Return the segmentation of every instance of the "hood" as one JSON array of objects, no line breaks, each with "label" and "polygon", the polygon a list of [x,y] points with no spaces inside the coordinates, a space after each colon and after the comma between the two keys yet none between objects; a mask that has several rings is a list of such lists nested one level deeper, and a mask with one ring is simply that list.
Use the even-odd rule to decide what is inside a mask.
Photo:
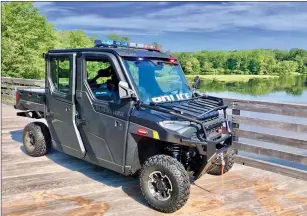
[{"label": "hood", "polygon": [[[154,127],[156,127],[159,122],[164,121],[187,121],[182,119],[171,114],[165,113],[150,109],[134,109],[131,114],[130,122],[131,121],[149,128]],[[218,116],[219,115],[218,111],[213,111],[198,119],[199,120],[205,120],[214,116]]]}]

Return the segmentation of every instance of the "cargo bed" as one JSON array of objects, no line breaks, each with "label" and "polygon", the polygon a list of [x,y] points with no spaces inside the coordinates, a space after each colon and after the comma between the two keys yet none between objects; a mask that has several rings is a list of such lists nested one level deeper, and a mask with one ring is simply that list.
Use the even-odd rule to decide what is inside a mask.
[{"label": "cargo bed", "polygon": [[18,89],[16,93],[16,102],[15,109],[21,110],[24,111],[34,111],[39,112],[42,114],[44,113],[45,107],[46,98],[45,95],[45,88],[28,88],[26,89]]}]

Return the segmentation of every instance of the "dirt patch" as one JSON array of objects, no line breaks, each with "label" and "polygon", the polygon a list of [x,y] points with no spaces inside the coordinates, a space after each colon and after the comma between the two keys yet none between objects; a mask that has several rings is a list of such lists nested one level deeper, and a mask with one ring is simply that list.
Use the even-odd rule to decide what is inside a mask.
[{"label": "dirt patch", "polygon": [[48,206],[48,201],[51,202],[46,200],[48,198],[52,200],[59,200],[75,202],[79,207],[66,212],[64,215],[71,216],[79,216],[102,215],[108,210],[109,206],[105,203],[95,203],[91,200],[86,199],[80,196],[73,197],[69,196],[60,195],[54,194],[48,194],[44,192],[42,193],[38,193],[34,194],[32,202],[23,202],[21,201],[8,203],[2,205],[4,212],[8,212],[4,215],[16,216],[21,215],[31,215],[31,216],[35,214],[35,210],[39,210],[39,208],[46,207]]},{"label": "dirt patch", "polygon": [[184,207],[178,211],[173,214],[176,215],[183,215],[188,214],[193,212],[197,212],[208,211],[208,210],[220,208],[223,204],[223,202],[217,199],[213,199],[201,197],[197,198],[191,197],[190,198]]}]

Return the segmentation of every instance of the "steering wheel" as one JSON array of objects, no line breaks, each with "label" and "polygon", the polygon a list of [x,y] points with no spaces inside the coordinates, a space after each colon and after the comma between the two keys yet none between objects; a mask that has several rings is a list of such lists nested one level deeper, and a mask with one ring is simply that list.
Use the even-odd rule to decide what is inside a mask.
[{"label": "steering wheel", "polygon": [[[179,89],[174,89],[176,90],[172,90],[165,93],[166,95],[171,94],[179,94],[181,90]],[[177,91],[177,93],[173,93],[176,91]]]}]

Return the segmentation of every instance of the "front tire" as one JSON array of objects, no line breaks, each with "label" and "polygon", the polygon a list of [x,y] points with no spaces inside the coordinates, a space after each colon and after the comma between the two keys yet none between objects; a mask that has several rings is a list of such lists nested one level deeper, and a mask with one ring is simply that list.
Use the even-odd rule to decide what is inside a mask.
[{"label": "front tire", "polygon": [[[224,170],[223,174],[226,173],[233,167],[235,160],[235,153],[236,153],[234,149],[228,149],[228,151],[224,152],[225,154],[224,159],[225,163]],[[211,169],[206,173],[217,176],[222,175],[221,163],[220,159],[217,163],[213,164]]]},{"label": "front tire", "polygon": [[33,157],[37,157],[46,155],[50,150],[51,146],[51,138],[50,134],[49,129],[44,123],[40,122],[32,122],[28,124],[24,127],[22,139],[23,137],[23,144],[28,155],[32,156]]},{"label": "front tire", "polygon": [[189,177],[185,169],[181,163],[174,158],[166,155],[157,155],[151,157],[146,161],[141,170],[140,175],[140,185],[142,193],[145,198],[150,205],[156,210],[166,213],[171,213],[176,211],[183,207],[187,201],[189,197],[190,191],[190,182]]}]

